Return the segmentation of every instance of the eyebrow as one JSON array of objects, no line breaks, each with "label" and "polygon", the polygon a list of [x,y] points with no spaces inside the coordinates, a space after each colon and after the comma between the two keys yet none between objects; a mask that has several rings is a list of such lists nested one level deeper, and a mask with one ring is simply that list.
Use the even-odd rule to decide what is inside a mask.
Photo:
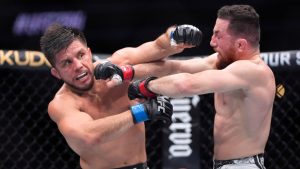
[{"label": "eyebrow", "polygon": [[220,33],[220,31],[218,30],[213,30],[213,34],[215,34],[215,35]]},{"label": "eyebrow", "polygon": [[85,51],[85,50],[81,48],[76,54],[77,55],[81,53],[84,53]]},{"label": "eyebrow", "polygon": [[65,63],[63,62],[67,62],[65,61],[70,60],[68,55],[66,58],[66,59],[61,60],[59,63],[60,65],[63,64]]},{"label": "eyebrow", "polygon": [[[81,49],[76,52],[75,56],[77,56],[85,52],[85,50],[81,48]],[[60,64],[61,63],[62,63],[71,58],[69,57],[71,56],[66,56],[66,59],[61,60]]]}]

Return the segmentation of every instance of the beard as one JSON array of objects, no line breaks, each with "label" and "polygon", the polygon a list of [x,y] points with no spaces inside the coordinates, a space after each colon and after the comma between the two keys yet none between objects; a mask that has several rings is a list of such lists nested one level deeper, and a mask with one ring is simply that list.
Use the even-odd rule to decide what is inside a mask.
[{"label": "beard", "polygon": [[231,60],[219,59],[216,64],[216,68],[219,70],[226,68],[226,67],[235,61]]},{"label": "beard", "polygon": [[236,57],[235,53],[233,49],[228,49],[230,50],[226,50],[228,51],[222,54],[224,55],[220,55],[220,53],[216,64],[216,68],[219,70],[226,68],[226,67],[235,61],[237,60],[235,59]]}]

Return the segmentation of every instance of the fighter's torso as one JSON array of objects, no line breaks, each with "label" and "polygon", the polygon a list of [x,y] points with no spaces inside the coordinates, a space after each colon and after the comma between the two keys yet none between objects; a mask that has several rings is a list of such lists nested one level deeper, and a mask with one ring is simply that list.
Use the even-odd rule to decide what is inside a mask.
[{"label": "fighter's torso", "polygon": [[274,94],[273,79],[266,77],[268,81],[273,81],[262,85],[248,85],[250,86],[254,86],[247,90],[242,89],[228,92],[219,93],[215,93],[215,105],[216,111],[214,125],[214,159],[224,160],[248,156],[264,152],[264,148],[269,135],[272,111],[273,96]]},{"label": "fighter's torso", "polygon": [[[135,125],[118,138],[105,143],[100,145],[95,145],[95,147],[81,155],[81,161],[80,161],[82,168],[90,169],[95,168],[99,169],[102,168],[113,168],[122,166],[126,165],[130,165],[146,161],[145,142],[145,132],[144,123]],[[97,89],[97,94],[93,94],[86,96],[76,97],[76,101],[79,105],[81,111],[88,113],[93,119],[103,118],[121,113],[129,109],[130,103],[127,94],[127,89],[128,85],[120,85],[112,88],[108,88],[101,82],[95,82]]]}]

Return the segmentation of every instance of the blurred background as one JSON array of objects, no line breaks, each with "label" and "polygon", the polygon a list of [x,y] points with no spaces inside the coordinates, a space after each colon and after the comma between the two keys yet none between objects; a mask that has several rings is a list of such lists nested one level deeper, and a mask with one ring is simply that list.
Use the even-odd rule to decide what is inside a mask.
[{"label": "blurred background", "polygon": [[283,1],[275,0],[211,0],[207,1],[195,0],[153,0],[149,1],[143,0],[119,0],[111,1],[103,0],[99,1],[87,0],[45,0],[41,1],[37,0],[1,0],[0,4],[1,8],[0,13],[0,49],[16,49],[39,50],[39,38],[47,26],[52,22],[62,22],[68,25],[77,27],[84,31],[93,52],[100,53],[111,53],[116,50],[126,46],[136,46],[147,41],[152,40],[165,31],[168,26],[176,24],[193,24],[202,30],[204,34],[204,40],[200,48],[188,50],[181,55],[197,55],[208,54],[212,52],[209,43],[216,17],[217,10],[222,6],[226,4],[252,4],[260,15],[261,23],[261,51],[265,52],[270,51],[279,51],[299,49],[298,40],[300,37],[300,6],[293,1],[287,0]]}]

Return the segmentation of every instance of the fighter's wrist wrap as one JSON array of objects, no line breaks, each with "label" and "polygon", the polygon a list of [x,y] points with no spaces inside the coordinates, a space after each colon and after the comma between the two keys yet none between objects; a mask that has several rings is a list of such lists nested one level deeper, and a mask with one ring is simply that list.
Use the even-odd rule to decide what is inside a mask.
[{"label": "fighter's wrist wrap", "polygon": [[176,42],[174,38],[174,30],[170,32],[170,42],[171,46],[175,46],[176,44]]},{"label": "fighter's wrist wrap", "polygon": [[130,107],[130,108],[133,118],[133,120],[135,124],[138,123],[149,120],[149,118],[148,113],[147,113],[145,108],[143,104],[138,104],[136,105]]},{"label": "fighter's wrist wrap", "polygon": [[133,66],[129,65],[125,65],[120,67],[122,71],[123,75],[124,82],[125,81],[131,81],[133,79],[135,71],[134,70]]},{"label": "fighter's wrist wrap", "polygon": [[157,79],[157,77],[150,77],[140,83],[139,85],[139,89],[142,94],[147,97],[151,98],[156,96],[157,94],[149,90],[151,89],[148,89],[148,83],[152,80]]}]

